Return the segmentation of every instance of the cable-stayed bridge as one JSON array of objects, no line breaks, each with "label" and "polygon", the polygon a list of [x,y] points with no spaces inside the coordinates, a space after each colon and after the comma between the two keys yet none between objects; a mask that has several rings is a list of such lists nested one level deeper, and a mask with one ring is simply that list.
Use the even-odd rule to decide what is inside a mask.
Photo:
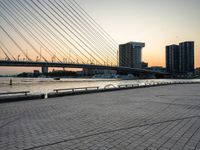
[{"label": "cable-stayed bridge", "polygon": [[[39,67],[86,68],[97,69],[107,69],[123,71],[123,70],[137,73],[141,73],[152,74],[150,73],[162,74],[162,73],[141,69],[122,67],[118,66],[118,44],[95,20],[74,0],[0,0],[0,7],[0,66],[16,66]],[[126,61],[125,58],[121,61]]]}]

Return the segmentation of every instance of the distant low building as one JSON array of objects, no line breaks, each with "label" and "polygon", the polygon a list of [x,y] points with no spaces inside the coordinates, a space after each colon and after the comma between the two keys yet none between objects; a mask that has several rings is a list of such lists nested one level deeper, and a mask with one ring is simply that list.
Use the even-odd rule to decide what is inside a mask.
[{"label": "distant low building", "polygon": [[33,72],[33,76],[36,77],[38,77],[40,75],[40,71],[38,70],[34,70]]},{"label": "distant low building", "polygon": [[142,69],[147,69],[148,67],[148,63],[146,62],[142,62]]},{"label": "distant low building", "polygon": [[29,72],[25,72],[18,74],[17,77],[33,77],[33,73]]},{"label": "distant low building", "polygon": [[166,68],[165,68],[161,66],[151,66],[153,67],[149,67],[148,69],[153,71],[162,72],[166,72]]},{"label": "distant low building", "polygon": [[98,69],[90,69],[84,68],[83,71],[84,76],[85,75],[89,75],[89,76],[93,75],[102,74],[117,74],[117,71],[113,70]]},{"label": "distant low building", "polygon": [[198,68],[195,69],[195,74],[200,76],[200,67]]}]

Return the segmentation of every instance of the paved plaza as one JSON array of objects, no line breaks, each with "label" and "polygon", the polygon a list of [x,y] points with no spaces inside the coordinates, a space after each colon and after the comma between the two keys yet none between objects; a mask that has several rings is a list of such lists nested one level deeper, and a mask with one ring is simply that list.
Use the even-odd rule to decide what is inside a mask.
[{"label": "paved plaza", "polygon": [[189,84],[187,85],[172,85],[119,91],[72,96],[42,100],[17,102],[0,104],[0,150],[157,150],[200,150],[200,84]]}]

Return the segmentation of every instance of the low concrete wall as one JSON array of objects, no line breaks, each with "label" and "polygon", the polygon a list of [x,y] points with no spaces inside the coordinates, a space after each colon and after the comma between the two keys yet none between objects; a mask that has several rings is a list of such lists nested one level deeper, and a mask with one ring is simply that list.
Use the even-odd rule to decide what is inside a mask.
[{"label": "low concrete wall", "polygon": [[0,99],[0,103],[4,103],[13,102],[21,101],[34,100],[44,99],[45,98],[45,94],[33,94],[35,95],[29,94],[31,95],[14,95],[8,96],[10,95],[5,96],[1,96]]},{"label": "low concrete wall", "polygon": [[173,82],[175,83],[167,82],[163,83],[159,83],[149,84],[134,86],[129,86],[131,85],[127,86],[125,85],[124,87],[120,87],[104,89],[100,89],[88,90],[74,91],[58,92],[52,92],[47,94],[47,98],[52,98],[68,96],[74,95],[89,94],[94,93],[109,92],[123,90],[133,89],[142,88],[147,88],[159,86],[163,86],[177,84],[200,84],[200,83],[192,82]]},{"label": "low concrete wall", "polygon": [[[101,89],[97,88],[98,89],[84,90],[77,90],[61,92],[52,92],[47,94],[47,98],[51,98],[61,97],[75,95],[88,94],[95,93],[108,92],[124,90],[132,89],[143,88],[147,88],[159,86],[163,86],[177,84],[200,84],[199,82],[166,82],[164,83],[155,83],[153,84],[151,83],[143,85],[122,85],[118,87],[109,88],[105,89]],[[34,100],[38,100],[45,99],[46,97],[46,95],[44,94],[29,94],[25,95],[12,95],[0,96],[0,103],[14,102],[21,101]]]},{"label": "low concrete wall", "polygon": [[71,92],[73,91],[61,92],[57,92],[59,93],[55,92],[49,93],[47,94],[47,98],[51,98],[60,97],[74,95],[86,94],[95,93],[99,91],[100,90],[91,90],[87,91],[79,91]]},{"label": "low concrete wall", "polygon": [[59,92],[52,92],[47,94],[47,98],[52,98],[61,97],[74,95],[89,94],[94,93],[109,92],[123,90],[133,89],[140,88],[146,88],[156,86],[164,86],[162,85],[143,85],[139,86],[133,86],[113,88],[104,89],[92,90],[87,90],[77,91],[71,92],[73,91]]}]

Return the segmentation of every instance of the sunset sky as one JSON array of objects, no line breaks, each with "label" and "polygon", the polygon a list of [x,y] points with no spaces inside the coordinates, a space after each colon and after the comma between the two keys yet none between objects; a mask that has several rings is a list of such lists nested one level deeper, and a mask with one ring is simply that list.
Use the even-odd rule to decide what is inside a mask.
[{"label": "sunset sky", "polygon": [[[146,46],[143,50],[143,61],[148,62],[150,66],[165,66],[165,46],[171,44],[177,44],[184,41],[195,41],[195,66],[198,67],[200,66],[200,12],[199,5],[200,7],[200,0],[76,0],[110,35],[120,44],[125,43],[132,41],[140,42],[144,42]],[[0,73],[9,72],[10,68],[1,68]],[[12,69],[12,73],[16,71]]]},{"label": "sunset sky", "polygon": [[143,50],[143,60],[149,63],[150,66],[160,65],[165,67],[165,46],[171,44],[177,44],[183,41],[195,41],[195,51],[196,61],[195,65],[196,67],[200,66],[200,10],[199,8],[200,4],[200,0],[99,0],[77,0],[95,19],[98,23],[102,25],[104,29],[106,29],[119,44],[128,42],[133,41],[145,42],[146,46]]}]

